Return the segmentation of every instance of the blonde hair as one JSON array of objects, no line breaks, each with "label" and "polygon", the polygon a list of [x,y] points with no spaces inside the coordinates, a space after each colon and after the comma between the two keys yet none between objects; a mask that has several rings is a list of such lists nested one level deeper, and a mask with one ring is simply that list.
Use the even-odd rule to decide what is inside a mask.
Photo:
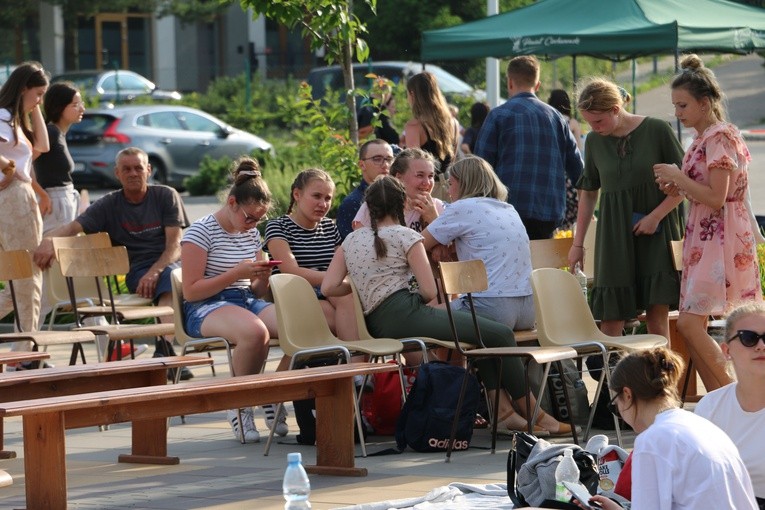
[{"label": "blonde hair", "polygon": [[459,199],[478,197],[482,197],[493,198],[502,201],[506,201],[508,196],[508,192],[506,187],[498,177],[490,164],[480,157],[474,156],[468,156],[453,164],[450,168],[450,176],[457,180],[460,195]]},{"label": "blonde hair", "polygon": [[686,89],[696,100],[700,101],[704,98],[709,98],[711,111],[718,121],[724,121],[726,117],[723,103],[724,99],[724,95],[720,86],[713,72],[708,68],[704,67],[703,61],[695,54],[689,54],[683,58],[680,64],[681,70],[679,74],[675,77],[671,85],[672,89]]},{"label": "blonde hair", "polygon": [[734,309],[726,316],[725,325],[725,340],[728,341],[736,332],[735,326],[738,321],[743,318],[752,315],[761,315],[765,316],[765,303],[752,301],[741,305]]},{"label": "blonde hair", "polygon": [[437,80],[433,74],[428,72],[421,72],[410,78],[407,82],[407,89],[412,95],[412,114],[421,123],[429,138],[436,144],[436,157],[441,160],[454,157],[455,135],[454,121],[447,104],[438,86]]},{"label": "blonde hair", "polygon": [[600,77],[594,77],[583,80],[577,87],[577,107],[580,111],[595,112],[605,112],[610,110],[617,106],[622,108],[631,101],[631,95],[625,90],[606,78]]}]

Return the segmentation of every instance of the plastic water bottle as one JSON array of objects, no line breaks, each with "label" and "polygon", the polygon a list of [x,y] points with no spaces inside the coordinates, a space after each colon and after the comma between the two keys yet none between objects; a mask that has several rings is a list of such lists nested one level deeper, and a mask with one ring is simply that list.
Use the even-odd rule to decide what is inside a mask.
[{"label": "plastic water bottle", "polygon": [[310,482],[306,472],[301,463],[302,459],[301,453],[288,453],[288,465],[286,469],[283,481],[283,494],[286,501],[284,508],[287,510],[311,509],[311,506],[308,500],[310,493]]},{"label": "plastic water bottle", "polygon": [[555,472],[556,486],[556,490],[555,497],[556,501],[566,502],[570,502],[572,496],[569,490],[563,484],[564,481],[572,483],[578,483],[580,474],[579,470],[573,457],[573,450],[570,448],[565,448],[563,457],[556,468]]},{"label": "plastic water bottle", "polygon": [[575,267],[575,271],[574,273],[579,283],[583,294],[586,300],[587,298],[588,284],[587,275],[582,271],[581,267],[578,262]]}]

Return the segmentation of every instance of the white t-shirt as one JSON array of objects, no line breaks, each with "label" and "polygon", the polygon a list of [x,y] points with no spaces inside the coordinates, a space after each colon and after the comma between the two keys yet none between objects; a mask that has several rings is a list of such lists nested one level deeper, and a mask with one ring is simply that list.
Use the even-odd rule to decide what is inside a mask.
[{"label": "white t-shirt", "polygon": [[709,421],[690,412],[679,409],[673,409],[658,414],[653,424],[636,437],[633,453],[632,488],[632,510],[689,510],[712,509],[758,510],[749,476],[734,444],[723,431]]},{"label": "white t-shirt", "polygon": [[428,232],[441,244],[446,245],[454,241],[459,260],[479,259],[483,261],[488,275],[489,287],[487,291],[473,294],[479,297],[519,297],[532,295],[532,291],[530,279],[532,270],[529,239],[519,215],[511,204],[490,198],[465,198],[451,203],[442,214],[427,227]]},{"label": "white t-shirt", "polygon": [[[421,220],[421,216],[419,212],[415,210],[405,210],[405,225],[416,232],[421,232],[424,228]],[[354,225],[358,223],[365,227],[371,227],[371,220],[366,203],[362,203],[360,208],[353,220],[352,224]],[[445,204],[439,199],[433,197],[434,204],[439,215],[443,213],[445,209]]]},{"label": "white t-shirt", "polygon": [[709,393],[696,405],[695,413],[709,420],[723,430],[738,447],[740,455],[749,473],[756,497],[765,498],[765,439],[762,434],[765,429],[765,409],[755,412],[747,412],[742,409],[736,395],[737,383],[732,383]]},{"label": "white t-shirt", "polygon": [[349,234],[342,244],[348,273],[358,290],[364,313],[368,314],[392,294],[409,287],[409,280],[412,275],[407,259],[408,252],[416,243],[422,241],[422,235],[407,227],[396,225],[378,228],[378,235],[386,243],[387,253],[385,258],[378,260],[374,248],[374,235],[371,228],[363,227]]},{"label": "white t-shirt", "polygon": [[[32,147],[20,127],[16,128],[17,136],[15,139],[13,129],[10,124],[11,112],[3,107],[0,111],[0,154],[9,159],[15,162],[17,176],[21,177],[25,182],[31,182],[31,164],[33,152]],[[4,174],[0,173],[0,183],[5,179]]]}]

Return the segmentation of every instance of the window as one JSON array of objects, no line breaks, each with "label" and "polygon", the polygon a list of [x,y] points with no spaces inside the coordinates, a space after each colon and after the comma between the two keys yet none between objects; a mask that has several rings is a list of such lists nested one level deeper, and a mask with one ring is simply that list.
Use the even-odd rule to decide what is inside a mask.
[{"label": "window", "polygon": [[204,132],[217,133],[221,131],[221,126],[214,122],[202,116],[186,112],[178,112],[181,121],[185,126],[187,130],[198,132]]}]

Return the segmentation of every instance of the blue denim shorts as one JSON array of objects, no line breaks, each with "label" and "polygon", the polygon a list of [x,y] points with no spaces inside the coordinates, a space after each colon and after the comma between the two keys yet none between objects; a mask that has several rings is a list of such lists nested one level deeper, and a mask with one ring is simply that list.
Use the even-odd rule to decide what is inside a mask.
[{"label": "blue denim shorts", "polygon": [[202,337],[201,326],[204,320],[209,314],[218,309],[227,306],[238,306],[248,310],[254,314],[257,315],[267,307],[273,305],[273,303],[258,298],[247,288],[240,288],[236,289],[227,289],[205,300],[190,302],[184,300],[185,329],[188,334],[195,337]]}]

